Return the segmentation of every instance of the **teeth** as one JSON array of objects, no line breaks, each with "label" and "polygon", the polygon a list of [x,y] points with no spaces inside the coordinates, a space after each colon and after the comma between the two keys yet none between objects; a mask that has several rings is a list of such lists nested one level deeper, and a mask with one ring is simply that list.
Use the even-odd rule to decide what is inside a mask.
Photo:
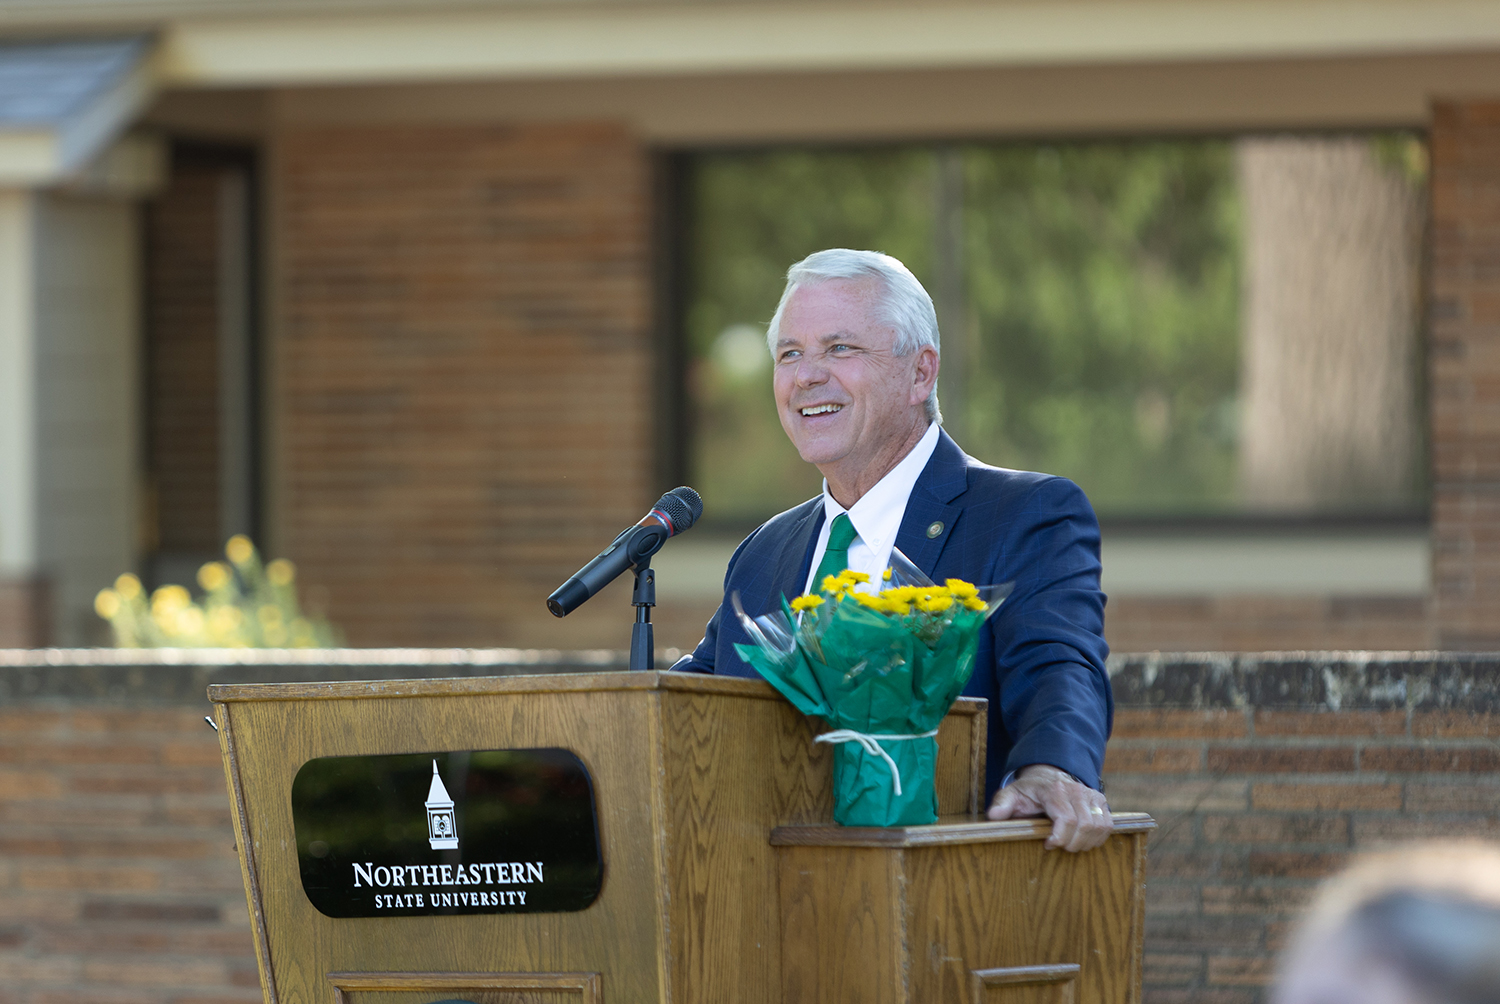
[{"label": "teeth", "polygon": [[804,416],[810,416],[840,411],[843,406],[835,404],[827,404],[818,406],[804,408],[799,411]]}]

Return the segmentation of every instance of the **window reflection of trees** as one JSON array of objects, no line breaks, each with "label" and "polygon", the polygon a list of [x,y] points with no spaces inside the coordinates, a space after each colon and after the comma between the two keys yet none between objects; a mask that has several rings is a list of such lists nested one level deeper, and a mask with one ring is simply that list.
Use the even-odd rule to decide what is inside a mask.
[{"label": "window reflection of trees", "polygon": [[[1304,343],[1334,329],[1317,314],[1325,307],[1260,269],[1257,289],[1247,288],[1248,234],[1290,260],[1330,243],[1318,235],[1356,224],[1367,249],[1344,242],[1341,262],[1305,262],[1306,267],[1400,282],[1404,268],[1414,291],[1421,227],[1409,213],[1383,230],[1367,220],[1394,215],[1371,194],[1414,205],[1423,183],[1421,143],[1407,135],[1305,141],[1289,154],[1360,169],[1363,196],[1301,210],[1301,224],[1267,236],[1265,220],[1287,218],[1254,182],[1267,176],[1265,140],[1202,139],[735,152],[698,155],[690,171],[687,329],[693,477],[722,520],[754,521],[816,493],[818,476],[798,459],[780,431],[769,392],[769,361],[758,344],[790,263],[823,246],[850,246],[885,250],[906,262],[936,297],[943,334],[945,373],[939,387],[947,427],[967,450],[989,463],[1061,473],[1078,481],[1105,515],[1236,512],[1249,506],[1273,510],[1244,456],[1247,420],[1256,445],[1271,431],[1285,453],[1316,455],[1360,444],[1329,424],[1382,403],[1304,409],[1318,428],[1284,429],[1265,413],[1265,385],[1245,383],[1264,368],[1242,372],[1244,304],[1291,303],[1302,315],[1282,339]],[[1398,318],[1365,320],[1351,337],[1382,340],[1382,358],[1415,357],[1415,300],[1410,295],[1364,297]],[[1379,506],[1400,510],[1420,507],[1423,494],[1412,449],[1383,461],[1402,470],[1360,476],[1383,484]],[[1349,394],[1389,396],[1414,442],[1420,419],[1395,398],[1415,400],[1416,366],[1381,375],[1386,390],[1360,381]],[[1364,489],[1298,494],[1273,488],[1293,512],[1366,508]],[[1319,376],[1310,373],[1294,387],[1302,397],[1315,394]],[[1378,270],[1351,259],[1366,252],[1382,256]],[[1248,204],[1258,212],[1258,230],[1244,218]]]}]

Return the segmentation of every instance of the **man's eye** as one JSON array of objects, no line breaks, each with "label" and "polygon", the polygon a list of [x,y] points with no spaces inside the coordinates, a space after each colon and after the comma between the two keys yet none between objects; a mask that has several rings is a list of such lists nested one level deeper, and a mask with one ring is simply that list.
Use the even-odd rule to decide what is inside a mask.
[{"label": "man's eye", "polygon": [[778,357],[778,362],[788,362],[800,356],[800,352],[795,350],[788,350],[781,353]]},{"label": "man's eye", "polygon": [[832,353],[844,353],[852,350],[854,346],[842,343],[832,345],[829,351]]}]

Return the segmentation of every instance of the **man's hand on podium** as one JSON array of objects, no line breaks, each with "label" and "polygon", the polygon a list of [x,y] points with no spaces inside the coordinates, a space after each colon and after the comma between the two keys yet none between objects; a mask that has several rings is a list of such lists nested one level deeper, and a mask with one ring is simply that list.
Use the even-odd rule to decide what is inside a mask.
[{"label": "man's hand on podium", "polygon": [[988,812],[988,819],[995,820],[1044,816],[1053,820],[1053,829],[1045,844],[1048,849],[1062,848],[1074,853],[1101,846],[1112,832],[1113,826],[1107,802],[1103,794],[1075,780],[1070,774],[1050,765],[1032,764],[1019,770],[1012,782],[998,792]]}]

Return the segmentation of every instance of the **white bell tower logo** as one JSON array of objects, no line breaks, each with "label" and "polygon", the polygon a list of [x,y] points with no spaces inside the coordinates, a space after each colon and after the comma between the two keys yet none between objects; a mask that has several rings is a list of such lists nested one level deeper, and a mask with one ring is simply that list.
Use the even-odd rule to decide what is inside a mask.
[{"label": "white bell tower logo", "polygon": [[454,810],[454,804],[445,787],[434,758],[433,763],[433,773],[428,797],[425,803],[429,830],[429,843],[432,849],[456,849],[459,845],[456,829]]}]

